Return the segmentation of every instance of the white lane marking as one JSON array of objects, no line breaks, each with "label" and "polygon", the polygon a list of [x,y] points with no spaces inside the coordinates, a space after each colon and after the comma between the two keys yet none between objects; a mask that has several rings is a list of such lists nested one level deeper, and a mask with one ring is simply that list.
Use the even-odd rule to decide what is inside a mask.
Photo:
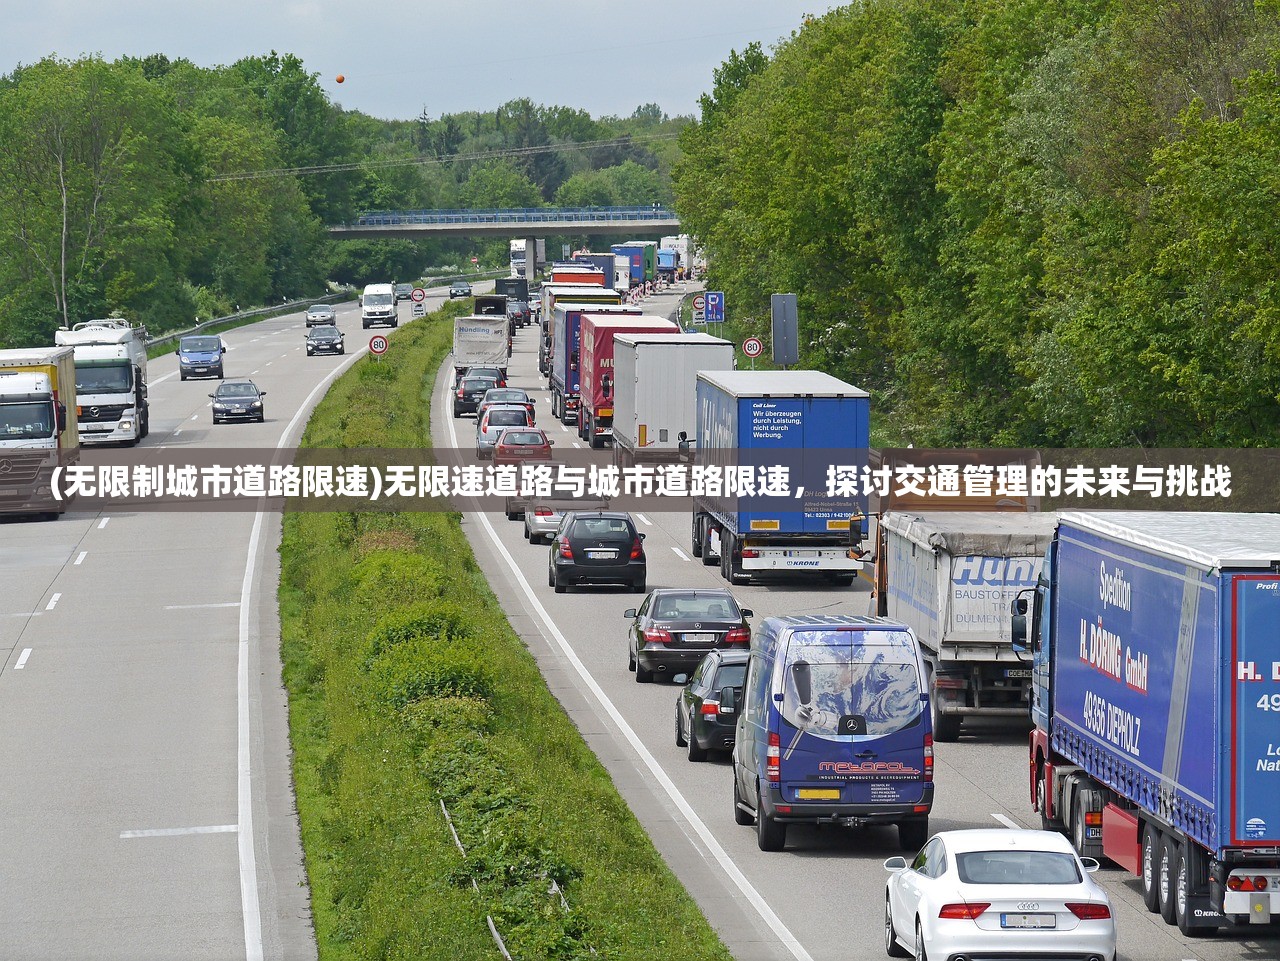
[{"label": "white lane marking", "polygon": [[148,386],[160,383],[178,374],[178,370],[148,381]]},{"label": "white lane marking", "polygon": [[194,827],[129,830],[120,832],[120,839],[150,837],[167,837],[189,835],[221,833],[233,833],[238,831],[238,826],[234,824],[226,825],[198,826]]},{"label": "white lane marking", "polygon": [[224,603],[214,603],[183,605],[168,605],[163,608],[166,610],[180,610],[203,609],[228,608],[240,607],[240,602],[226,602]]},{"label": "white lane marking", "polygon": [[30,612],[19,612],[11,614],[10,616],[17,617],[32,617],[39,616],[44,612],[36,611]]},{"label": "white lane marking", "polygon": [[1019,830],[1023,830],[1022,826],[1016,823],[1001,813],[993,812],[992,817],[1010,829]]},{"label": "white lane marking", "polygon": [[177,429],[173,431],[172,436],[177,436],[181,434],[182,433],[182,429]]},{"label": "white lane marking", "polygon": [[32,648],[25,648],[22,652],[14,667],[15,670],[23,670],[29,657],[32,652]]},{"label": "white lane marking", "polygon": [[59,593],[54,593],[46,606],[45,611],[52,611],[55,607],[63,594]]},{"label": "white lane marking", "polygon": [[272,361],[268,361],[264,366],[271,366],[273,362]]},{"label": "white lane marking", "polygon": [[74,562],[74,566],[79,566],[84,560],[87,555],[87,551],[82,551]]},{"label": "white lane marking", "polygon": [[[193,421],[198,420],[198,419],[200,415],[196,414],[198,415],[193,415],[191,419]],[[205,405],[208,406],[210,405]]]},{"label": "white lane marking", "polygon": [[637,511],[636,515],[643,523],[649,526],[652,526],[652,522],[644,515],[638,512]]},{"label": "white lane marking", "polygon": [[103,517],[98,526],[100,530],[106,527],[111,517]]},{"label": "white lane marking", "polygon": [[582,445],[578,442],[574,440],[573,445],[573,447],[581,449]]},{"label": "white lane marking", "polygon": [[[549,633],[549,639],[554,641],[579,676],[699,837],[723,872],[728,876],[797,961],[813,961],[812,957],[771,908],[730,857],[603,690],[591,675],[538,599],[517,564],[500,540],[485,514],[478,511],[475,516],[483,527],[491,543],[503,559]],[[446,423],[450,433],[453,447],[457,448],[457,433],[453,422],[450,418]]]},{"label": "white lane marking", "polygon": [[672,545],[672,549],[683,561],[688,561],[691,559],[679,548]]}]

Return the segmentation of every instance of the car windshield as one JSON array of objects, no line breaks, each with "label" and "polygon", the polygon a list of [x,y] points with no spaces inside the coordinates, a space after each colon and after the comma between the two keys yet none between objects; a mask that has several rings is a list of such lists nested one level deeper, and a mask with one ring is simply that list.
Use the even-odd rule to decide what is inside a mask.
[{"label": "car windshield", "polygon": [[218,388],[217,393],[218,397],[244,398],[257,396],[257,391],[253,384],[232,384],[224,384]]},{"label": "car windshield", "polygon": [[546,442],[544,437],[541,433],[533,432],[510,431],[504,434],[503,441],[504,446],[543,446]]},{"label": "car windshield", "polygon": [[308,309],[308,313],[323,315],[328,315],[334,313],[331,307],[327,305],[313,305]]},{"label": "car windshield", "polygon": [[7,404],[0,405],[0,439],[9,440],[38,439],[51,437],[53,433],[52,403],[46,402]]},{"label": "car windshield", "polygon": [[181,351],[194,352],[215,352],[220,351],[221,345],[220,337],[189,337],[181,340],[180,347]]},{"label": "car windshield", "polygon": [[575,519],[572,530],[572,537],[577,538],[583,538],[613,540],[629,540],[631,533],[630,526],[626,520],[619,518],[609,518],[590,517]]},{"label": "car windshield", "polygon": [[490,411],[487,423],[489,427],[501,426],[506,427],[527,425],[527,416],[521,411]]},{"label": "car windshield", "polygon": [[472,391],[481,390],[487,390],[492,387],[495,382],[495,378],[487,377],[465,378],[461,385],[466,389]]},{"label": "car windshield", "polygon": [[[792,633],[787,649],[783,688],[782,715],[791,725],[823,738],[871,738],[885,736],[917,723],[923,709],[913,636],[906,631],[798,630]],[[797,680],[807,675],[808,684]]]},{"label": "car windshield", "polygon": [[970,884],[1078,884],[1082,880],[1075,858],[1069,853],[1038,851],[1001,850],[997,851],[967,852],[955,854],[956,871],[961,881]]},{"label": "car windshield", "polygon": [[314,328],[309,336],[313,339],[321,340],[326,339],[331,339],[340,336],[337,328],[333,326],[322,326]]},{"label": "car windshield", "polygon": [[656,618],[682,619],[686,618],[727,619],[737,619],[741,617],[740,610],[731,596],[715,593],[682,592],[661,595],[655,600],[653,614]]},{"label": "car windshield", "polygon": [[76,388],[78,393],[121,392],[131,390],[133,381],[129,362],[120,362],[103,365],[90,364],[83,366],[76,363]]},{"label": "car windshield", "polygon": [[365,296],[364,301],[365,306],[388,306],[392,304],[392,294],[379,293],[377,294],[370,294]]},{"label": "car windshield", "polygon": [[487,393],[485,399],[487,403],[523,403],[526,399],[523,391],[514,389],[510,390],[501,389],[497,390],[492,390]]}]

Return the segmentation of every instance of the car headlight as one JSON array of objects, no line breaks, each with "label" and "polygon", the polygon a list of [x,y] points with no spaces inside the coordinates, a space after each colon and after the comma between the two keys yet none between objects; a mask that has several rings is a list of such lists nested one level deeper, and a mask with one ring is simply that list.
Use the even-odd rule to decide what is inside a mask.
[{"label": "car headlight", "polygon": [[262,408],[262,401],[254,401],[251,405],[252,408]]}]

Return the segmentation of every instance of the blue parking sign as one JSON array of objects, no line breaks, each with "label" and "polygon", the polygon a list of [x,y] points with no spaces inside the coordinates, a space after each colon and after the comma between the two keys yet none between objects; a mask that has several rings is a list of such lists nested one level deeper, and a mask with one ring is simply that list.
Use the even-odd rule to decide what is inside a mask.
[{"label": "blue parking sign", "polygon": [[706,292],[705,319],[707,323],[722,323],[725,319],[725,301],[723,292]]}]

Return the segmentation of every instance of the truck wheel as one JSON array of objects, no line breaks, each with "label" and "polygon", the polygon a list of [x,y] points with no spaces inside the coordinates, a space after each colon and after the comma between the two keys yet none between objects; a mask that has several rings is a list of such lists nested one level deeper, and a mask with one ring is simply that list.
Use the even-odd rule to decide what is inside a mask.
[{"label": "truck wheel", "polygon": [[925,817],[902,821],[898,823],[898,830],[900,846],[905,852],[916,852],[923,848],[929,839],[929,819]]},{"label": "truck wheel", "polygon": [[698,558],[703,558],[703,553],[702,545],[703,543],[701,530],[702,526],[702,520],[701,515],[694,513],[692,517],[691,542],[691,552],[693,557]]},{"label": "truck wheel", "polygon": [[1159,909],[1158,873],[1161,844],[1161,834],[1151,823],[1144,826],[1141,843],[1140,858],[1142,898],[1145,906],[1150,913],[1158,913]]},{"label": "truck wheel", "polygon": [[1081,857],[1102,858],[1101,840],[1089,840],[1087,828],[1087,809],[1095,805],[1088,803],[1094,799],[1095,793],[1092,789],[1080,785],[1074,793],[1072,808],[1071,835],[1073,846]]},{"label": "truck wheel", "polygon": [[589,431],[589,435],[588,439],[591,449],[601,449],[604,445],[604,441],[602,437],[595,432],[594,421]]},{"label": "truck wheel", "polygon": [[756,812],[757,843],[760,850],[768,852],[775,852],[782,851],[785,846],[787,827],[786,823],[778,821],[767,815],[758,789]]},{"label": "truck wheel", "polygon": [[1157,885],[1159,896],[1159,913],[1166,923],[1171,925],[1176,922],[1174,897],[1174,882],[1178,852],[1178,841],[1171,835],[1162,836],[1159,854],[1157,877]]},{"label": "truck wheel", "polygon": [[713,550],[711,544],[711,535],[712,531],[710,522],[708,521],[703,523],[702,536],[702,563],[706,566],[713,566],[717,563],[718,559]]},{"label": "truck wheel", "polygon": [[1189,900],[1192,894],[1192,871],[1194,854],[1188,843],[1179,844],[1173,884],[1175,916],[1176,923],[1181,933],[1190,938],[1203,937],[1217,932],[1217,926],[1192,926],[1189,905]]},{"label": "truck wheel", "polygon": [[929,676],[930,707],[934,741],[939,742],[949,743],[958,741],[962,720],[960,716],[945,714],[941,712],[941,698],[936,687],[936,670],[930,670]]},{"label": "truck wheel", "polygon": [[561,417],[561,412],[558,403],[558,395],[554,392],[552,392],[550,400],[551,412],[552,416],[557,418]]}]

